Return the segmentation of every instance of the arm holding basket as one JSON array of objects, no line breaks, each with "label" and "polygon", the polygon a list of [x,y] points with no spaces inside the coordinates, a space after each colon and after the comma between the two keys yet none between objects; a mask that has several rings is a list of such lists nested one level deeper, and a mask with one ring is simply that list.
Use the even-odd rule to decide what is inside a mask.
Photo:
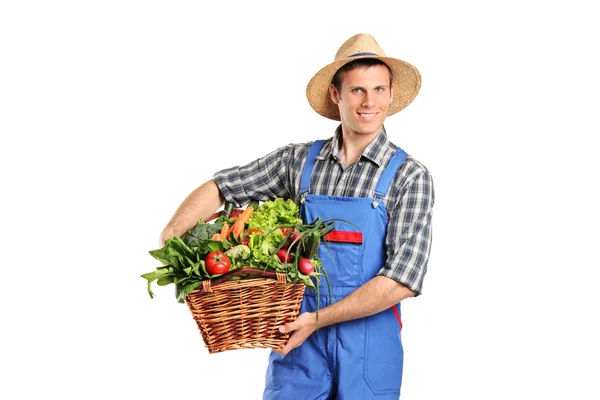
[{"label": "arm holding basket", "polygon": [[301,345],[316,329],[338,323],[369,316],[382,311],[415,294],[412,290],[398,282],[383,276],[375,276],[348,296],[341,300],[318,311],[318,317],[316,312],[301,313],[295,321],[280,327],[281,333],[292,333],[286,345],[280,350],[275,350],[279,353],[284,355],[293,349]]},{"label": "arm holding basket", "polygon": [[225,201],[214,180],[209,180],[197,188],[185,198],[161,233],[159,241],[159,246],[163,246],[165,241],[175,236],[181,236],[192,227],[201,219],[207,220]]}]

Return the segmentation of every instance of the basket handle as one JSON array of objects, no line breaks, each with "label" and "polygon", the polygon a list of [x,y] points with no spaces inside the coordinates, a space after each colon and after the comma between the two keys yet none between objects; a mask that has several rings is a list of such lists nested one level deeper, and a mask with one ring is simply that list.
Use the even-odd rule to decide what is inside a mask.
[{"label": "basket handle", "polygon": [[211,286],[216,285],[222,282],[226,281],[232,277],[240,275],[252,275],[258,277],[263,277],[267,278],[276,279],[280,283],[287,283],[286,275],[282,273],[273,271],[267,271],[263,269],[256,268],[250,267],[242,267],[242,268],[232,271],[226,273],[216,278],[209,280],[203,280],[203,292],[212,292]]}]

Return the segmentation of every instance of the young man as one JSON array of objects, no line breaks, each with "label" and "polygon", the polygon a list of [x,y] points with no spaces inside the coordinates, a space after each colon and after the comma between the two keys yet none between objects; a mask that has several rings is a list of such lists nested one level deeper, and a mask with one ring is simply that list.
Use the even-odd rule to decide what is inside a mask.
[{"label": "young man", "polygon": [[[434,200],[433,183],[427,168],[388,140],[384,125],[385,118],[403,109],[416,97],[420,87],[420,75],[417,69],[404,61],[386,56],[372,36],[360,34],[349,39],[340,47],[333,62],[320,70],[307,85],[307,97],[314,110],[322,116],[341,122],[332,138],[304,144],[292,144],[281,148],[245,166],[226,169],[215,174],[214,179],[202,185],[185,199],[161,234],[161,241],[182,234],[201,218],[207,218],[227,200],[240,205],[255,199],[263,201],[279,197],[290,198],[300,204],[303,218],[309,222],[317,217],[345,219],[353,224],[338,223],[328,250],[323,249],[320,255],[329,277],[333,297],[324,286],[318,299],[315,291],[307,290],[298,320],[279,328],[292,334],[285,347],[270,354],[263,399],[399,399],[402,378],[403,352],[401,341],[400,301],[421,294],[431,243],[431,216]],[[317,300],[321,304],[317,319]]]}]

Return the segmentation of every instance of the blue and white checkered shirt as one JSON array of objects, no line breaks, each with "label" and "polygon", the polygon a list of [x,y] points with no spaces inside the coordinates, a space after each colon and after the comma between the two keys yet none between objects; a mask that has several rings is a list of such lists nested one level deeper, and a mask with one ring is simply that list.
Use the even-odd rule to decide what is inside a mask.
[{"label": "blue and white checkered shirt", "polygon": [[[419,295],[421,291],[431,247],[431,224],[434,195],[433,181],[428,169],[409,155],[396,173],[389,191],[384,200],[389,219],[386,241],[387,258],[379,273],[403,284]],[[225,198],[239,207],[253,199],[265,201],[279,197],[292,199],[299,204],[301,175],[311,142],[302,144],[291,144],[280,148],[244,166],[230,168],[217,172],[213,177]],[[342,127],[338,127],[334,136],[326,141],[317,158],[311,181],[311,193],[320,195],[356,197],[372,197],[378,180],[397,148],[387,137],[385,129],[369,144],[356,162],[345,168],[340,161],[339,148]]]}]

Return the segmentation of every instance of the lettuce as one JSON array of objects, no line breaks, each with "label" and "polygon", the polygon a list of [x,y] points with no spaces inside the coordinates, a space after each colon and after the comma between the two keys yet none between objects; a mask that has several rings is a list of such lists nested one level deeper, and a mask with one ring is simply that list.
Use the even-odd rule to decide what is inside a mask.
[{"label": "lettuce", "polygon": [[279,229],[275,229],[267,234],[255,234],[251,236],[248,246],[250,248],[253,260],[259,263],[264,260],[275,254],[278,249],[284,240],[284,237],[282,233]]},{"label": "lettuce", "polygon": [[253,213],[248,221],[249,229],[259,229],[266,233],[270,232],[279,227],[280,226],[287,226],[297,224],[299,217],[299,207],[290,199],[278,198],[274,200],[265,202],[255,211]]}]

